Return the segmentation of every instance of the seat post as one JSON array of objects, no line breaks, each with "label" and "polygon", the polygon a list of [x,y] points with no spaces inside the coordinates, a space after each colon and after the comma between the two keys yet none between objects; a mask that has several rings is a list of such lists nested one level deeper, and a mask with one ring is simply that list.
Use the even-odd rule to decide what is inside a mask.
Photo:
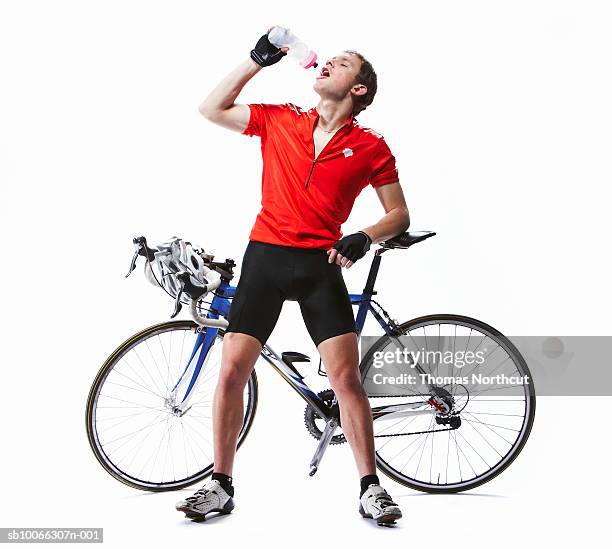
[{"label": "seat post", "polygon": [[375,295],[374,286],[380,265],[381,260],[380,256],[384,249],[380,248],[376,250],[368,275],[367,281],[363,291],[364,294]]}]

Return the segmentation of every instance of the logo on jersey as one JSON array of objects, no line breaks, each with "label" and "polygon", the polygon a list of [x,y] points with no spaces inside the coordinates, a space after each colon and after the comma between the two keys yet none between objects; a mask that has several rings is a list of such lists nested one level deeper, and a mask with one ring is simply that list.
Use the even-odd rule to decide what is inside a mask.
[{"label": "logo on jersey", "polygon": [[346,148],[342,151],[345,157],[348,157],[353,155],[353,151],[349,148]]}]

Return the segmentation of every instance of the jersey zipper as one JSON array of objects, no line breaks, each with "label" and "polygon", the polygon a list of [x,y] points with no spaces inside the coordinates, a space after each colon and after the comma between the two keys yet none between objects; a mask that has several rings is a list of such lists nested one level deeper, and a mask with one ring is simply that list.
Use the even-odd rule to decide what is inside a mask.
[{"label": "jersey zipper", "polygon": [[316,162],[316,160],[314,160],[311,166],[307,181],[305,187],[307,190],[308,186],[312,172],[313,172],[314,166]]},{"label": "jersey zipper", "polygon": [[311,165],[310,171],[306,182],[305,189],[307,189],[309,184],[310,179],[315,165],[318,160],[321,156],[330,143],[334,140],[340,131],[344,129],[348,125],[345,124],[336,132],[320,152],[318,157],[314,158],[315,153],[314,146],[314,127],[313,130],[313,134],[312,138],[313,142],[313,161]]}]

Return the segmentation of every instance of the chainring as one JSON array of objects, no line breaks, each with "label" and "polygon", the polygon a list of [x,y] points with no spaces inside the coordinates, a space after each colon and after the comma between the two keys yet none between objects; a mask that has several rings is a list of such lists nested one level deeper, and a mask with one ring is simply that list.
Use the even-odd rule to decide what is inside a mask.
[{"label": "chainring", "polygon": [[[321,429],[316,425],[316,419],[323,420],[310,405],[307,405],[304,414],[304,419],[307,430],[315,439],[320,440],[323,433]],[[335,395],[333,389],[327,389],[318,393],[318,396],[323,400],[326,405],[331,406]],[[330,444],[335,445],[346,443],[346,439],[344,434],[333,435],[330,441]]]}]

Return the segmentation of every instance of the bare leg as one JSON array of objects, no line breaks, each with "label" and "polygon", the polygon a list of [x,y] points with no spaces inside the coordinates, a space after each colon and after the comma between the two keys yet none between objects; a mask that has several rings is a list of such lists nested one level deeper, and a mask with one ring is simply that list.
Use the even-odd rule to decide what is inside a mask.
[{"label": "bare leg", "polygon": [[262,346],[258,339],[250,335],[236,332],[230,332],[224,335],[223,342],[220,376],[215,390],[213,407],[214,470],[218,473],[223,473],[231,477],[236,449],[238,436],[243,423],[244,413],[243,395],[244,389],[256,361],[261,351]]},{"label": "bare leg", "polygon": [[357,334],[352,332],[326,339],[318,345],[318,349],[326,370],[329,380],[338,400],[343,431],[351,447],[359,473],[360,477],[376,474],[372,413],[370,405],[362,384],[359,369],[359,358]]}]

